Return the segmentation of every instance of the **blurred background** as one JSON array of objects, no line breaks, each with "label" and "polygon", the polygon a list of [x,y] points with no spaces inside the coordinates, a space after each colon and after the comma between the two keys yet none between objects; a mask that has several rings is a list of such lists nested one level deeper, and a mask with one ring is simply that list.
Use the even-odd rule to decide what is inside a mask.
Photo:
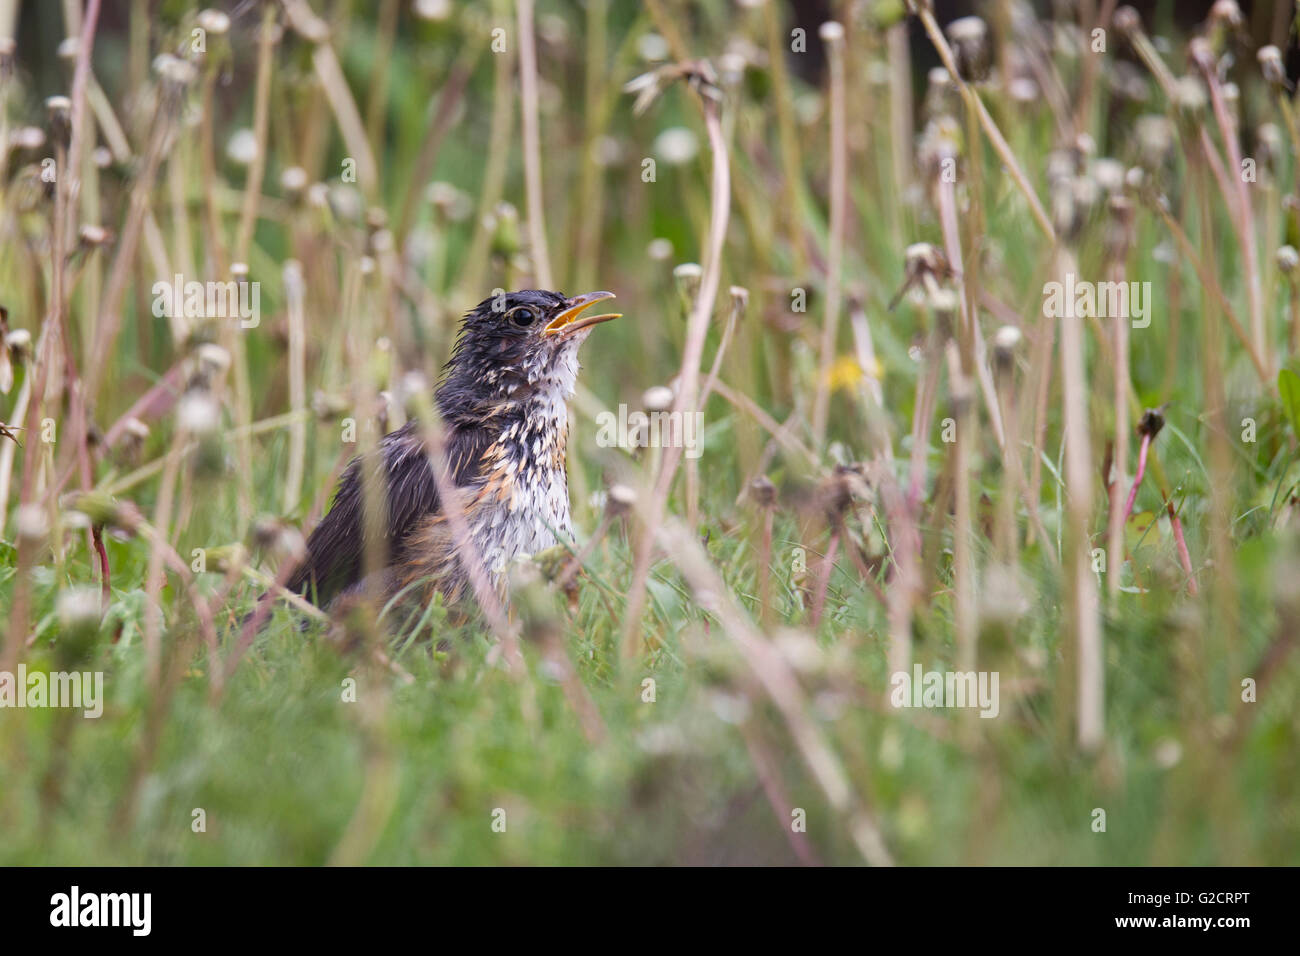
[{"label": "blurred background", "polygon": [[[601,0],[183,2],[0,2],[0,305],[5,309],[0,442],[0,668],[102,670],[107,701],[98,721],[56,709],[0,709],[0,861],[7,863],[316,863],[1284,864],[1300,852],[1297,689],[1300,282],[1294,3],[960,3]],[[609,288],[624,315],[586,343],[569,444],[570,489],[584,572],[565,576],[562,556],[515,569],[512,617],[523,664],[511,667],[483,621],[456,622],[439,605],[395,635],[382,607],[334,622],[283,606],[260,634],[243,617],[326,507],[340,467],[404,421],[445,360],[462,313],[496,290],[549,285],[570,294]],[[596,441],[601,412],[659,407],[694,393],[706,422],[700,459]],[[891,707],[890,677],[913,666],[999,673],[1000,715]],[[1045,285],[1066,275],[1151,284],[1149,327],[1100,316],[1044,316]],[[154,282],[184,279],[257,283],[257,324],[158,313]]]}]

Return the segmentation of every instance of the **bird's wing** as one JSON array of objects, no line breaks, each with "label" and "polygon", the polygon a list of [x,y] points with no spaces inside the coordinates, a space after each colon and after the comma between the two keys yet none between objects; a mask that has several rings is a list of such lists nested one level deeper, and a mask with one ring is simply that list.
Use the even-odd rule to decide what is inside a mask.
[{"label": "bird's wing", "polygon": [[[421,517],[440,511],[439,495],[420,427],[413,421],[382,439],[376,454],[352,460],[342,476],[332,507],[307,540],[307,555],[286,586],[297,594],[308,588],[307,595],[322,607],[337,594],[359,580],[369,540],[376,531],[383,536],[378,543],[383,565],[390,564],[404,538],[412,531]],[[479,434],[454,428],[447,435],[447,457],[451,479],[457,486],[475,481],[484,444]],[[380,527],[368,528],[364,516],[364,486],[362,469],[374,461],[382,464],[373,471],[381,489],[386,482],[386,522]]]}]

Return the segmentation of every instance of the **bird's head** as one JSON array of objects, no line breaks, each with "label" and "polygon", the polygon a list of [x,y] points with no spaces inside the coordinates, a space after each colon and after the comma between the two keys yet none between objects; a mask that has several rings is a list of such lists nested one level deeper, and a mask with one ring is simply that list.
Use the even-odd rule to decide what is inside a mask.
[{"label": "bird's head", "polygon": [[459,410],[481,415],[484,406],[517,403],[532,398],[563,400],[572,395],[578,370],[577,351],[595,325],[619,317],[618,313],[587,314],[588,308],[615,296],[605,290],[569,297],[555,291],[523,290],[489,297],[467,313],[437,396],[443,416],[455,419]]}]

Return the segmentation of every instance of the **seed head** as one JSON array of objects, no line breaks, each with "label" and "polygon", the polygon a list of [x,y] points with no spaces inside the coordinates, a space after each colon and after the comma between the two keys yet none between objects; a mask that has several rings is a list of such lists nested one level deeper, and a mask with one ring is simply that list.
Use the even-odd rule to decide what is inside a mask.
[{"label": "seed head", "polygon": [[197,25],[207,33],[216,36],[223,36],[228,33],[230,26],[230,18],[225,12],[213,9],[204,9],[198,13],[196,20]]},{"label": "seed head", "polygon": [[15,513],[15,526],[18,538],[35,543],[41,543],[47,536],[49,529],[48,515],[45,508],[39,504],[27,503],[19,506]]},{"label": "seed head", "polygon": [[1226,27],[1232,30],[1240,29],[1244,25],[1245,20],[1239,4],[1234,0],[1216,0],[1210,11],[1208,20],[1211,24]]},{"label": "seed head", "polygon": [[1126,5],[1118,8],[1113,15],[1112,23],[1117,32],[1122,36],[1129,38],[1141,33],[1142,29],[1141,17],[1134,7]]},{"label": "seed head", "polygon": [[642,400],[644,407],[650,411],[664,411],[671,408],[674,400],[674,393],[671,388],[664,386],[652,386],[643,393]]},{"label": "seed head", "polygon": [[84,224],[79,231],[79,242],[85,246],[93,248],[105,245],[111,240],[112,234],[102,226],[93,224]]},{"label": "seed head", "polygon": [[1010,370],[1014,363],[1016,353],[1024,336],[1020,329],[1011,325],[1004,325],[997,330],[993,338],[993,348],[995,363],[998,369],[1004,372]]},{"label": "seed head", "polygon": [[605,506],[607,514],[612,518],[621,516],[630,512],[636,504],[637,495],[634,489],[624,484],[613,484],[608,490]]},{"label": "seed head", "polygon": [[1296,280],[1298,272],[1300,272],[1300,254],[1294,246],[1284,245],[1276,251],[1276,263],[1278,268],[1293,284]]},{"label": "seed head", "polygon": [[981,81],[987,78],[992,64],[992,52],[987,26],[983,20],[975,16],[965,16],[952,21],[947,27],[945,31],[952,46],[955,60],[960,76],[967,81]]},{"label": "seed head", "polygon": [[60,593],[56,602],[56,616],[64,634],[98,628],[101,619],[100,594],[95,588],[82,586],[69,588]]},{"label": "seed head", "polygon": [[1165,420],[1161,410],[1148,408],[1144,412],[1137,426],[1138,435],[1148,436],[1153,441],[1164,426]]},{"label": "seed head", "polygon": [[749,487],[750,494],[759,506],[766,509],[774,507],[776,503],[776,488],[770,479],[765,476],[761,475],[751,481]]},{"label": "seed head", "polygon": [[54,143],[63,148],[68,146],[71,130],[71,102],[66,96],[56,95],[46,99],[45,103],[49,120],[51,138]]},{"label": "seed head", "polygon": [[1268,45],[1260,48],[1256,56],[1264,79],[1275,89],[1279,88],[1284,84],[1286,76],[1281,54],[1277,46]]},{"label": "seed head", "polygon": [[309,184],[309,177],[305,169],[299,166],[290,166],[281,171],[280,180],[281,187],[287,196],[296,201],[301,198]]}]

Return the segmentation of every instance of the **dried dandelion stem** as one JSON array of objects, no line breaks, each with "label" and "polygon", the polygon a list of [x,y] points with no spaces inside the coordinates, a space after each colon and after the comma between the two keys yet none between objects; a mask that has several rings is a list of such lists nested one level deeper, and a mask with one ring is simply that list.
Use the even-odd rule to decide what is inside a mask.
[{"label": "dried dandelion stem", "polygon": [[[173,119],[168,114],[166,105],[160,103],[154,121],[141,172],[132,189],[128,213],[101,302],[92,354],[102,356],[112,355],[122,320],[122,303],[130,276],[156,176],[169,140]],[[94,402],[105,371],[111,366],[107,361],[90,364],[85,381],[85,393],[88,402]]]},{"label": "dried dandelion stem", "polygon": [[[1236,127],[1228,113],[1213,56],[1208,54],[1208,41],[1199,38],[1193,41],[1193,59],[1199,66],[1210,96],[1212,110],[1233,171],[1231,179],[1234,185],[1236,202],[1231,201],[1234,194],[1224,188],[1224,198],[1230,213],[1241,251],[1245,269],[1252,337],[1256,350],[1263,356],[1269,355],[1269,346],[1264,320],[1258,251],[1255,234],[1253,209],[1249,187],[1242,173],[1242,158]],[[1207,147],[1207,155],[1213,154],[1213,150]]]},{"label": "dried dandelion stem", "polygon": [[268,3],[263,11],[263,18],[258,41],[258,59],[254,91],[254,110],[253,127],[256,149],[247,174],[233,256],[235,262],[247,262],[249,248],[254,231],[265,172],[268,147],[269,108],[273,53],[276,34],[276,7]]},{"label": "dried dandelion stem", "polygon": [[781,777],[778,762],[764,744],[753,719],[740,722],[739,729],[765,796],[776,818],[778,826],[785,835],[794,853],[804,866],[816,866],[820,863],[810,844],[806,833],[794,832],[789,825],[793,808],[788,792]]},{"label": "dried dandelion stem", "polygon": [[431,118],[420,147],[419,153],[398,218],[395,239],[399,248],[405,248],[413,217],[419,206],[420,196],[433,172],[444,139],[462,99],[474,66],[482,52],[482,44],[474,44],[464,50],[441,87],[437,107]]},{"label": "dried dandelion stem", "polygon": [[840,540],[840,528],[838,524],[833,527],[827,549],[819,565],[811,615],[811,627],[815,630],[820,624],[828,591],[830,578],[834,568]]},{"label": "dried dandelion stem", "polygon": [[[366,103],[366,125],[367,139],[373,152],[377,155],[382,151],[389,83],[393,70],[386,68],[377,68],[372,71]],[[400,0],[382,0],[376,25],[374,63],[384,65],[390,63],[401,5]]]},{"label": "dried dandelion stem", "polygon": [[955,508],[953,533],[955,612],[958,666],[965,670],[974,669],[977,655],[978,619],[976,600],[976,572],[973,542],[971,450],[976,437],[972,384],[962,369],[958,347],[955,341],[949,340],[947,350],[950,401],[957,425],[954,452],[955,486]]},{"label": "dried dandelion stem", "polygon": [[313,66],[335,118],[350,158],[355,159],[358,185],[366,196],[373,197],[378,193],[378,166],[368,140],[364,123],[329,38],[329,28],[314,12],[307,0],[281,0],[291,25],[306,41],[314,45],[312,57]]},{"label": "dried dandelion stem", "polygon": [[732,388],[720,379],[714,382],[714,390],[725,400],[751,417],[772,436],[773,441],[814,467],[817,463],[817,456],[793,434],[793,422],[779,423],[745,394]]},{"label": "dried dandelion stem", "polygon": [[533,0],[516,0],[518,30],[522,135],[530,249],[536,278],[540,288],[553,289],[552,275],[545,227],[538,108],[538,84],[535,45]]},{"label": "dried dandelion stem", "polygon": [[995,387],[987,363],[979,326],[975,290],[971,288],[972,282],[969,270],[965,268],[960,239],[955,190],[955,183],[940,180],[937,185],[945,253],[963,289],[959,297],[962,319],[962,351],[977,377],[996,443],[1000,449],[1006,445],[1005,432],[998,405]]},{"label": "dried dandelion stem", "polygon": [[800,754],[831,807],[844,822],[860,854],[870,865],[887,866],[893,862],[879,829],[869,811],[859,804],[841,763],[809,713],[807,700],[797,678],[780,654],[734,603],[725,583],[691,531],[679,521],[671,519],[658,527],[656,535],[697,594],[708,594],[716,604],[715,613],[726,636],[733,642],[780,713]]},{"label": "dried dandelion stem", "polygon": [[772,94],[776,104],[777,128],[783,173],[782,180],[782,218],[786,231],[796,275],[805,275],[807,270],[807,257],[799,216],[802,175],[802,163],[786,59],[787,37],[781,25],[781,4],[765,2],[764,9],[768,57],[772,72]]},{"label": "dried dandelion stem", "polygon": [[465,258],[462,273],[463,284],[454,291],[454,299],[479,296],[484,274],[487,270],[492,236],[488,223],[490,214],[501,197],[504,187],[509,153],[514,94],[511,78],[511,60],[507,57],[496,53],[488,150],[484,176],[475,215],[475,231]]},{"label": "dried dandelion stem", "polygon": [[[189,442],[183,445],[175,447],[165,454],[121,477],[107,481],[100,489],[106,493],[117,495],[144,482],[164,469],[171,458],[187,454],[198,446],[196,442]],[[305,421],[311,414],[305,411],[285,413],[230,430],[231,437],[237,437],[243,434],[255,435],[285,427],[299,421]]]},{"label": "dried dandelion stem", "polygon": [[[1070,630],[1077,649],[1077,734],[1080,747],[1089,752],[1096,750],[1104,741],[1104,662],[1096,585],[1090,565],[1088,524],[1092,508],[1092,478],[1094,471],[1091,452],[1087,408],[1082,327],[1080,318],[1063,315],[1060,321],[1062,384],[1065,419],[1065,481],[1067,497],[1067,547],[1064,565],[1071,623]],[[1063,275],[1076,271],[1076,265],[1068,251],[1058,250],[1057,273]]]},{"label": "dried dandelion stem", "polygon": [[772,542],[775,514],[776,492],[769,479],[762,477],[751,482],[750,487],[759,501],[762,512],[762,528],[758,559],[758,597],[760,620],[760,625],[765,628],[770,626],[771,612],[771,572]]},{"label": "dried dandelion stem", "polygon": [[1270,376],[1263,360],[1241,323],[1213,273],[1194,247],[1183,229],[1172,217],[1162,201],[1158,198],[1150,204],[1169,230],[1183,255],[1194,267],[1203,287],[1219,304],[1235,336],[1247,352],[1253,366],[1262,383],[1270,383]]},{"label": "dried dandelion stem", "polygon": [[293,514],[298,507],[305,465],[306,435],[305,413],[306,409],[305,360],[306,344],[305,291],[302,267],[296,260],[289,260],[284,266],[283,275],[288,321],[288,372],[290,409],[291,413],[299,413],[299,417],[290,425],[288,466],[285,477],[283,508],[284,514]]},{"label": "dried dandelion stem", "polygon": [[[171,547],[168,540],[181,455],[169,455],[163,473],[153,521],[156,534],[150,542],[150,551],[145,583],[146,602],[144,612],[143,644],[146,678],[150,686],[156,687],[160,674],[162,654],[160,639],[163,614],[160,598],[164,567]],[[173,450],[183,446],[183,438],[179,429],[173,439]]]},{"label": "dried dandelion stem", "polygon": [[1145,475],[1152,436],[1144,431],[1140,445],[1137,468],[1134,479],[1123,510],[1122,524],[1127,522],[1132,514],[1137,493]]},{"label": "dried dandelion stem", "polygon": [[[673,412],[680,413],[697,408],[700,367],[709,322],[719,290],[723,248],[730,211],[730,181],[729,158],[717,102],[707,97],[700,97],[713,158],[712,170],[710,227],[700,286],[689,318],[680,374],[680,386],[675,397]],[[637,546],[632,581],[629,589],[621,640],[624,659],[635,657],[640,649],[639,635],[654,544],[653,530],[662,524],[675,472],[682,455],[682,448],[673,446],[665,450]],[[716,386],[721,394],[722,389],[720,381]]]},{"label": "dried dandelion stem", "polygon": [[825,442],[830,394],[830,374],[835,355],[835,342],[839,319],[846,219],[848,211],[847,178],[848,153],[846,123],[844,49],[844,29],[839,23],[829,22],[822,25],[821,33],[828,60],[830,96],[829,124],[830,128],[830,165],[829,232],[826,274],[826,307],[821,334],[818,372],[812,412],[813,447],[820,450]]},{"label": "dried dandelion stem", "polygon": [[1035,221],[1046,237],[1052,242],[1056,242],[1056,233],[1046,212],[1002,134],[978,96],[961,77],[950,46],[927,4],[923,2],[914,2],[914,8],[951,79],[969,109],[974,112],[991,144],[1019,190],[1025,198]]},{"label": "dried dandelion stem", "polygon": [[913,110],[911,64],[907,25],[905,18],[888,28],[886,36],[889,68],[890,140],[896,201],[901,201],[910,185],[913,165]]}]

